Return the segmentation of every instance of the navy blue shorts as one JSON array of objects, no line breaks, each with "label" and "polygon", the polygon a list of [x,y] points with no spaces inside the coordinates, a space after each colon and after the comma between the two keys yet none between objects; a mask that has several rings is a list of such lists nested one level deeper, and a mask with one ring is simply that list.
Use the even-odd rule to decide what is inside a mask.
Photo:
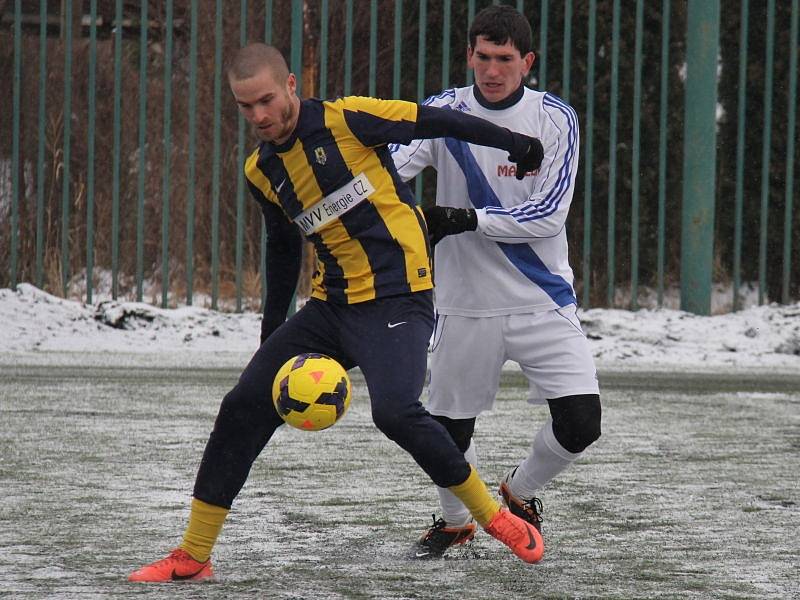
[{"label": "navy blue shorts", "polygon": [[447,487],[464,482],[469,474],[469,466],[446,430],[430,416],[419,401],[427,371],[427,346],[432,332],[434,317],[431,291],[423,291],[349,305],[341,305],[312,299],[268,338],[252,358],[236,385],[224,398],[204,453],[194,488],[194,497],[208,503],[229,508],[246,480],[252,464],[283,421],[275,410],[271,398],[272,382],[279,368],[291,357],[304,352],[324,353],[336,359],[347,369],[359,365],[369,390],[373,421],[382,432],[409,453],[438,486]]}]

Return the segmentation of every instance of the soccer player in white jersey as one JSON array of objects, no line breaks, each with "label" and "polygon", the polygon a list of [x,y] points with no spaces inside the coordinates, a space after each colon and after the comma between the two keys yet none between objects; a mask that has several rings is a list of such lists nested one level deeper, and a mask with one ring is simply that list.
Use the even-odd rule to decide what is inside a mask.
[{"label": "soccer player in white jersey", "polygon": [[[408,146],[392,146],[394,162],[402,178],[408,181],[428,165],[437,168],[436,205],[424,211],[435,253],[435,300],[438,316],[432,346],[429,410],[448,430],[471,464],[478,463],[472,438],[477,415],[492,408],[504,362],[516,361],[529,382],[530,402],[548,403],[551,416],[537,432],[531,420],[531,451],[515,467],[513,457],[498,491],[511,511],[541,529],[541,503],[537,496],[542,487],[571,465],[600,435],[601,409],[596,371],[588,344],[576,314],[577,303],[568,256],[565,222],[572,198],[579,157],[579,125],[575,110],[555,95],[526,88],[522,82],[536,58],[531,49],[532,31],[525,17],[509,5],[490,5],[476,16],[469,31],[468,66],[474,70],[475,85],[447,90],[428,100],[429,104],[466,112],[541,139],[545,158],[538,171],[518,174],[503,152],[447,138],[414,141]],[[418,541],[411,556],[422,558],[439,557],[451,546],[471,540],[476,529],[467,510],[450,491],[438,487],[443,516]]]}]

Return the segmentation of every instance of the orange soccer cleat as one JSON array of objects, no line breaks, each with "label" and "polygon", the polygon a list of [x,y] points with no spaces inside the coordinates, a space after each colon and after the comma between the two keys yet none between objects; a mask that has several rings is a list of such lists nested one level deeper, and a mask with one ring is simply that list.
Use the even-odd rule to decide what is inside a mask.
[{"label": "orange soccer cleat", "polygon": [[144,566],[129,575],[128,581],[135,582],[162,582],[185,581],[200,581],[214,576],[210,560],[200,562],[194,559],[184,550],[180,548],[176,548],[165,558]]},{"label": "orange soccer cleat", "polygon": [[491,535],[510,548],[514,554],[527,563],[537,563],[542,559],[544,551],[544,544],[542,536],[534,526],[510,512],[508,508],[502,508],[484,528]]}]

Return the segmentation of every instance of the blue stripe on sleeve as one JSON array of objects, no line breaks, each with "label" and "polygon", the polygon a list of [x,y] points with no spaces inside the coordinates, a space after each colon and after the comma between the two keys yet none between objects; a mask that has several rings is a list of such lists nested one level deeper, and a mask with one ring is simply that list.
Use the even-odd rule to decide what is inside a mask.
[{"label": "blue stripe on sleeve", "polygon": [[553,107],[565,116],[568,128],[567,135],[567,149],[555,184],[546,197],[536,204],[523,207],[507,209],[503,208],[487,209],[488,214],[505,214],[513,217],[520,223],[536,220],[549,216],[557,210],[561,200],[569,189],[571,184],[571,166],[574,159],[577,146],[577,117],[573,109],[551,94],[545,94],[543,105]]}]

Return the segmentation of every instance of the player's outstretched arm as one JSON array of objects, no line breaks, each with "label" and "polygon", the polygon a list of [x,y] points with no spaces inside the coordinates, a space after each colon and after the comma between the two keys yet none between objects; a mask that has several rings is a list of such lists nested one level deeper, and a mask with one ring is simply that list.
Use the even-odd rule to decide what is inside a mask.
[{"label": "player's outstretched arm", "polygon": [[539,139],[506,129],[481,118],[450,109],[420,105],[418,109],[417,120],[414,131],[414,138],[452,137],[471,143],[502,149],[509,152],[509,161],[516,164],[516,178],[521,181],[527,172],[538,170],[544,157],[543,147]]},{"label": "player's outstretched arm", "polygon": [[267,292],[261,325],[260,343],[264,343],[271,333],[284,322],[295,290],[300,270],[302,250],[302,241],[300,233],[296,226],[287,219],[275,204],[261,204],[267,233],[267,249],[265,263],[265,273]]},{"label": "player's outstretched arm", "polygon": [[452,137],[470,143],[506,150],[509,154],[509,160],[517,165],[516,178],[522,180],[526,173],[538,169],[543,159],[542,143],[536,138],[511,131],[480,118],[447,108],[419,105],[399,100],[383,100],[365,97],[347,97],[333,102],[332,106],[341,111],[351,132],[361,144],[370,147],[395,143],[407,145],[415,139],[425,139]]}]

